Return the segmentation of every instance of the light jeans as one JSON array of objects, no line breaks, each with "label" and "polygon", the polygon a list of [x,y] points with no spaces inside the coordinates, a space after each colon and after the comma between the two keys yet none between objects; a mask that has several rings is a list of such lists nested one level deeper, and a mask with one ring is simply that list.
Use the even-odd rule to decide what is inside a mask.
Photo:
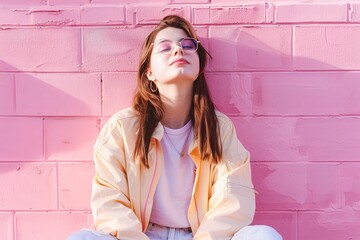
[{"label": "light jeans", "polygon": [[[231,240],[283,240],[280,234],[273,228],[269,226],[263,225],[251,225],[243,228],[235,234]],[[148,228],[145,234],[152,240],[191,240],[193,236],[190,229],[183,229],[171,228],[165,227],[150,223]],[[67,240],[117,240],[117,238],[107,234],[101,232],[88,229],[84,229],[71,235]]]}]

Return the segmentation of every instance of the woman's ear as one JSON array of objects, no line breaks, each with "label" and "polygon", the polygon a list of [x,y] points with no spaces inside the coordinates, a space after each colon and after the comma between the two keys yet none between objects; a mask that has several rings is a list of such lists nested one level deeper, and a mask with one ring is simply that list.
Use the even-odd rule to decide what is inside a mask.
[{"label": "woman's ear", "polygon": [[146,73],[145,73],[148,79],[154,81],[155,79],[155,78],[150,68],[147,68]]}]

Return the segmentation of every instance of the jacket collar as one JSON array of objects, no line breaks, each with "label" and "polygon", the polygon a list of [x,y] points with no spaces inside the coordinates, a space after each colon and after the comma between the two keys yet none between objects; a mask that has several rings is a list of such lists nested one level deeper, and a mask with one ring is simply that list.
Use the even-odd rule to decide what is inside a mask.
[{"label": "jacket collar", "polygon": [[159,122],[152,135],[152,138],[154,138],[158,140],[159,141],[161,141],[162,137],[163,139],[164,133],[164,129],[163,125]]}]

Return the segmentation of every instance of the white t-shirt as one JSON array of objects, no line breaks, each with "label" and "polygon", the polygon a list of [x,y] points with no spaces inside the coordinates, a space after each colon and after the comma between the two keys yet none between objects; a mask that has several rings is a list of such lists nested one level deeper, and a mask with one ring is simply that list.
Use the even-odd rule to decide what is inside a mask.
[{"label": "white t-shirt", "polygon": [[[150,222],[160,225],[175,228],[186,228],[190,226],[187,217],[188,208],[190,203],[195,177],[195,164],[188,154],[188,148],[193,139],[193,130],[191,122],[190,120],[184,127],[177,129],[172,129],[164,127],[164,136],[161,141],[164,157],[164,168],[160,177],[155,193],[153,206],[151,215]],[[183,157],[179,156],[181,152],[185,153]]]}]

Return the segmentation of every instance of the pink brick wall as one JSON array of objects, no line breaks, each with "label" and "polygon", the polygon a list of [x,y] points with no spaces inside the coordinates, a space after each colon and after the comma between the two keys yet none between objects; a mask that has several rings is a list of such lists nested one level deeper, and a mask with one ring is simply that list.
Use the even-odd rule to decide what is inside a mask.
[{"label": "pink brick wall", "polygon": [[208,82],[216,105],[233,119],[242,142],[251,151],[254,182],[258,191],[257,212],[254,223],[274,226],[281,232],[285,240],[360,240],[360,4],[355,1],[262,1],[202,0],[133,1],[117,0],[1,0],[0,6],[0,240],[60,240],[79,228],[93,226],[89,202],[92,173],[92,147],[101,127],[108,117],[116,111],[130,105],[134,88],[140,44],[156,22],[167,14],[179,14],[190,20],[195,26],[202,41],[213,57],[208,67]]}]

